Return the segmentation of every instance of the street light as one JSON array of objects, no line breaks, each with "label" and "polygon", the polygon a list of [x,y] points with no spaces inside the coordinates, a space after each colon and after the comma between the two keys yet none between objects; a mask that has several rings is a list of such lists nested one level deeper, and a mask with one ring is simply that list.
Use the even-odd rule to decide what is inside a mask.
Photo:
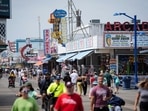
[{"label": "street light", "polygon": [[138,82],[137,69],[138,71],[137,57],[137,18],[135,14],[134,17],[132,17],[128,15],[125,13],[115,13],[114,16],[124,15],[125,16],[133,20],[134,22],[134,60],[135,64],[134,67],[134,71],[135,75],[134,73],[135,79],[134,77],[135,83],[135,87],[136,89],[136,85]]}]

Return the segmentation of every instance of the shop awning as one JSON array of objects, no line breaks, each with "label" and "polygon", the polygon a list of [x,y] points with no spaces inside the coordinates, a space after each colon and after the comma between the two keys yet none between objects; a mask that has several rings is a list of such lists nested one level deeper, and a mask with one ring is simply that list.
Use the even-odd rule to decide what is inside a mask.
[{"label": "shop awning", "polygon": [[42,61],[38,61],[33,65],[35,66],[39,66],[43,64],[43,62]]},{"label": "shop awning", "polygon": [[86,56],[93,52],[93,50],[87,50],[89,51],[84,51],[80,52],[74,56],[70,58],[68,59],[72,61],[73,61],[77,59],[78,60],[80,60]]},{"label": "shop awning", "polygon": [[49,59],[50,61],[52,57],[48,57],[50,58],[46,58],[41,61],[44,63],[45,63],[49,61]]},{"label": "shop awning", "polygon": [[63,62],[69,58],[77,54],[75,53],[68,53],[68,54],[60,56],[59,59],[55,60],[58,62]]}]

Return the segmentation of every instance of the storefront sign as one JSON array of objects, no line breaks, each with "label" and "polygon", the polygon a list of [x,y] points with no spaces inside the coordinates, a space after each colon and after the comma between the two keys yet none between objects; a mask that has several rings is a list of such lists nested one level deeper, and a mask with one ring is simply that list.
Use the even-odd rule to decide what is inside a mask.
[{"label": "storefront sign", "polygon": [[10,18],[10,0],[0,0],[0,18]]},{"label": "storefront sign", "polygon": [[68,13],[64,10],[60,9],[58,10],[56,9],[53,13],[55,18],[61,18],[66,16],[67,14]]},{"label": "storefront sign", "polygon": [[44,38],[44,51],[45,55],[48,54],[50,54],[51,50],[49,49],[51,49],[50,42],[50,33],[48,29],[47,30],[43,30]]},{"label": "storefront sign", "polygon": [[120,48],[125,47],[130,47],[131,46],[130,41],[131,43],[131,34],[104,34],[104,37],[105,47],[116,47]]},{"label": "storefront sign", "polygon": [[26,54],[27,51],[25,50],[30,49],[32,48],[32,44],[26,44],[26,45],[22,47],[20,51],[22,58],[24,58],[26,60],[30,60],[30,57],[26,56],[25,52]]},{"label": "storefront sign", "polygon": [[[109,22],[108,22],[105,24],[104,31],[133,31],[134,29],[134,24],[132,24],[129,22],[119,23],[121,22],[114,22],[114,24],[112,24]],[[142,24],[138,24],[137,22],[137,31],[148,31],[148,22],[142,22]]]},{"label": "storefront sign", "polygon": [[24,55],[27,57],[37,57],[37,53],[29,53],[28,55],[28,53]]},{"label": "storefront sign", "polygon": [[[140,35],[137,34],[137,47],[148,47],[148,34]],[[133,45],[134,47],[134,39],[135,41],[134,37],[135,38],[133,33],[132,37]]]}]

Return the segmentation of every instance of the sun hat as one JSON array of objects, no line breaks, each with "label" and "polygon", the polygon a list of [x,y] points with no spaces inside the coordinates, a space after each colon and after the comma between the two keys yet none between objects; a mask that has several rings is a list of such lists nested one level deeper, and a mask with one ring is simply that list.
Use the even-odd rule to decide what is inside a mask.
[{"label": "sun hat", "polygon": [[26,85],[24,86],[32,86],[32,83],[28,82],[24,84]]}]

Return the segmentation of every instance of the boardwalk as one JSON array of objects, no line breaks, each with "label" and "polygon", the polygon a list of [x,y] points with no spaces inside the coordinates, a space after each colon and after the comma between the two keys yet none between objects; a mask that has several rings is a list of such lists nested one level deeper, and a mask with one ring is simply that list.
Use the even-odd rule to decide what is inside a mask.
[{"label": "boardwalk", "polygon": [[[11,107],[13,103],[16,98],[15,96],[16,92],[18,92],[19,89],[19,85],[16,79],[16,88],[8,88],[8,82],[7,78],[2,77],[4,78],[0,79],[0,111],[10,111]],[[118,95],[118,96],[122,97],[125,100],[126,104],[127,105],[123,106],[123,111],[133,111],[133,107],[134,101],[136,94],[137,90],[123,90],[121,87]],[[90,109],[90,99],[89,101],[88,95],[86,96],[82,96],[83,102],[84,107],[85,111],[89,111]],[[30,81],[33,85],[35,88],[36,90],[37,88],[37,81],[35,80],[30,80]],[[41,106],[41,100],[38,100],[38,102],[41,108]],[[44,111],[41,109],[40,109],[40,111]]]}]

